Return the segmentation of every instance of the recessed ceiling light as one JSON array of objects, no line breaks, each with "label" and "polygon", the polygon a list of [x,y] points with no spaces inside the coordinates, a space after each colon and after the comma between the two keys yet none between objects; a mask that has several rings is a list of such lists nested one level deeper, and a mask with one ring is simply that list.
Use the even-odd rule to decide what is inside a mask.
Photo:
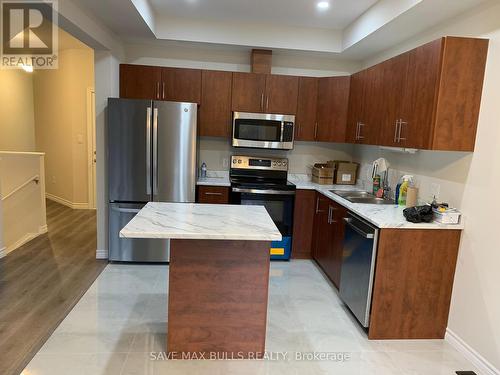
[{"label": "recessed ceiling light", "polygon": [[317,8],[321,10],[325,10],[329,8],[330,5],[328,1],[321,1],[317,3]]}]

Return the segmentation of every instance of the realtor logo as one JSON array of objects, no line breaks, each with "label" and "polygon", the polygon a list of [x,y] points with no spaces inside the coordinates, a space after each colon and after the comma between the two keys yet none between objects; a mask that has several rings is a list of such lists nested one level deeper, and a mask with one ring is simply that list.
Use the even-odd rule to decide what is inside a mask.
[{"label": "realtor logo", "polygon": [[20,68],[53,69],[57,68],[57,48],[58,44],[57,11],[57,1],[26,0],[22,1],[9,0],[11,1],[1,1],[1,18],[2,22],[1,33],[2,48],[1,63],[1,68]]}]

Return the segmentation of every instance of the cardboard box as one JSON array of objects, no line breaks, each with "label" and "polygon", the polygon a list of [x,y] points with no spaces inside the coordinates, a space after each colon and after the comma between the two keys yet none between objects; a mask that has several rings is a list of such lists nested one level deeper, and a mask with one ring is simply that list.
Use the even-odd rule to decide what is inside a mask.
[{"label": "cardboard box", "polygon": [[333,184],[334,172],[335,170],[333,165],[329,162],[324,164],[320,163],[313,164],[312,173],[312,182],[320,184],[329,185]]},{"label": "cardboard box", "polygon": [[357,174],[359,164],[357,163],[342,161],[335,161],[335,172],[334,183],[341,185],[352,185],[356,184]]}]

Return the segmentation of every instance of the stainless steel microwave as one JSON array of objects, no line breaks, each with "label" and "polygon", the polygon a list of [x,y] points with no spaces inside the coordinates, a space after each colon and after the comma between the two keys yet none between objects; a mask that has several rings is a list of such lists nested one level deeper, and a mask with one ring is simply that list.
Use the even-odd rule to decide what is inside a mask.
[{"label": "stainless steel microwave", "polygon": [[233,127],[232,146],[237,147],[263,148],[288,150],[293,149],[295,115],[289,115],[252,113],[234,112],[233,119]]}]

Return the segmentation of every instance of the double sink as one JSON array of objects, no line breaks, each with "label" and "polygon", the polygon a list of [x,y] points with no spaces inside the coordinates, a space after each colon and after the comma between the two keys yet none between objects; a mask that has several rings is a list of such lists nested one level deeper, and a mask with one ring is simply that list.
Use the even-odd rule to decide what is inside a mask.
[{"label": "double sink", "polygon": [[372,194],[367,192],[361,191],[351,191],[333,190],[329,191],[347,200],[352,203],[376,204],[381,205],[394,205],[395,203],[394,199],[384,198],[379,198]]}]

